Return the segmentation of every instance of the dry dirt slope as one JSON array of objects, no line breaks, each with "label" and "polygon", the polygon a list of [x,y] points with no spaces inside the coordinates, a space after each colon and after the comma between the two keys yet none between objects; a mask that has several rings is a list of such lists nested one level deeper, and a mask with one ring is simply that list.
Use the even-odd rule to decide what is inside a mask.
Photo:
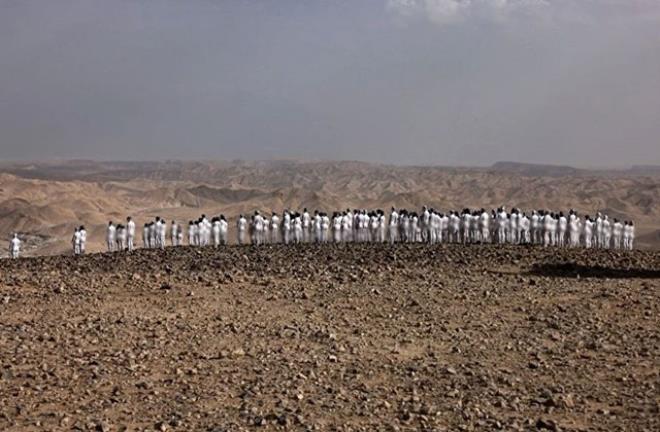
[{"label": "dry dirt slope", "polygon": [[660,249],[660,173],[651,171],[639,176],[636,171],[603,172],[537,165],[497,164],[491,168],[402,167],[350,162],[306,162],[284,161],[256,162],[194,162],[106,163],[75,161],[71,162],[9,165],[0,166],[0,236],[5,239],[16,229],[28,237],[26,252],[32,255],[59,253],[70,250],[69,242],[74,226],[84,224],[90,232],[90,250],[101,251],[107,220],[122,221],[129,213],[141,224],[158,216],[185,222],[202,214],[213,215],[223,213],[230,218],[256,209],[281,212],[285,208],[323,209],[404,207],[418,209],[424,204],[443,210],[476,207],[494,208],[502,205],[515,206],[526,210],[539,208],[562,209],[575,208],[583,214],[594,214],[598,209],[620,219],[635,219],[638,229],[638,247]]},{"label": "dry dirt slope", "polygon": [[627,253],[532,248],[354,244],[334,246],[183,248],[125,254],[0,260],[0,430],[181,430],[235,431],[244,430],[478,430],[657,431],[660,427],[660,253],[638,251]]}]

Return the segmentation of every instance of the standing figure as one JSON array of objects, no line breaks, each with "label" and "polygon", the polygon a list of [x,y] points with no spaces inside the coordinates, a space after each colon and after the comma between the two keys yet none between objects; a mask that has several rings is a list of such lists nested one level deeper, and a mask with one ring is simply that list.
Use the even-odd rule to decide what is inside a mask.
[{"label": "standing figure", "polygon": [[10,240],[9,247],[9,254],[12,259],[16,259],[18,258],[20,253],[21,241],[18,237],[18,233],[14,233],[12,239]]},{"label": "standing figure", "polygon": [[243,245],[246,244],[246,239],[247,221],[243,215],[241,214],[239,217],[237,221],[237,241],[239,245]]},{"label": "standing figure", "polygon": [[398,240],[398,232],[399,216],[394,207],[392,207],[390,215],[389,226],[389,238],[390,244],[395,244]]},{"label": "standing figure", "polygon": [[616,249],[620,249],[622,244],[623,225],[615,218],[614,221],[612,230],[613,244],[613,248]]},{"label": "standing figure", "polygon": [[87,234],[86,230],[84,226],[80,226],[79,229],[79,234],[80,238],[79,243],[79,254],[85,254],[86,246]]},{"label": "standing figure", "polygon": [[191,246],[195,246],[196,244],[195,237],[196,239],[196,226],[194,222],[193,221],[189,221],[188,230],[188,245]]},{"label": "standing figure", "polygon": [[304,207],[302,217],[303,237],[303,241],[307,243],[311,241],[311,231],[312,223],[310,215],[306,207],[305,209]]},{"label": "standing figure", "polygon": [[126,247],[126,242],[127,238],[126,229],[123,225],[119,224],[116,229],[116,238],[117,246],[116,250],[119,251],[124,251]]},{"label": "standing figure", "polygon": [[135,223],[130,216],[128,217],[127,218],[127,246],[129,251],[132,251],[134,248],[134,240],[136,232],[136,228]]},{"label": "standing figure", "polygon": [[271,219],[270,223],[271,243],[279,243],[280,239],[280,219],[278,215],[274,212],[272,212]]},{"label": "standing figure", "polygon": [[219,218],[220,226],[220,242],[223,246],[227,244],[228,234],[228,224],[226,220],[224,215],[220,215],[220,220]]},{"label": "standing figure", "polygon": [[218,217],[214,217],[211,221],[212,225],[212,231],[213,245],[217,248],[220,244],[220,220]]},{"label": "standing figure", "polygon": [[288,245],[291,239],[291,216],[288,210],[283,211],[282,222],[283,220],[282,227],[282,232],[283,242]]},{"label": "standing figure", "polygon": [[72,241],[73,251],[74,255],[80,255],[80,249],[81,237],[78,226],[76,227],[73,234]]},{"label": "standing figure", "polygon": [[142,233],[143,241],[143,247],[146,248],[150,248],[149,229],[149,224],[145,223],[143,227],[143,235]]},{"label": "standing figure", "polygon": [[107,248],[109,252],[113,252],[115,250],[116,240],[116,228],[112,222],[113,221],[110,221],[107,228],[107,234],[106,238],[107,242]]},{"label": "standing figure", "polygon": [[593,230],[593,225],[594,225],[589,216],[590,215],[586,215],[584,224],[583,231],[584,244],[586,248],[591,248],[592,246]]},{"label": "standing figure", "polygon": [[302,218],[300,214],[301,213],[296,212],[294,215],[293,222],[293,232],[294,242],[297,243],[301,243],[303,240],[303,232],[304,234],[303,227]]},{"label": "standing figure", "polygon": [[179,227],[175,221],[173,220],[171,223],[170,233],[171,239],[171,245],[174,246],[178,246],[178,235]]}]

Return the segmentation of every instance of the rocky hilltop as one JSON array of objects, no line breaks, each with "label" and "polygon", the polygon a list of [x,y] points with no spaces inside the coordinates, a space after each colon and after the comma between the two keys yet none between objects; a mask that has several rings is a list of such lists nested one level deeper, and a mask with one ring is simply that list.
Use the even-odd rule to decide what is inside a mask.
[{"label": "rocky hilltop", "polygon": [[658,394],[660,386],[660,252],[652,251],[615,252],[496,246],[346,244],[216,248],[182,248],[75,257],[59,256],[0,260],[0,430],[188,431],[195,430],[338,430],[349,431],[400,430],[562,430],[566,431],[619,430],[651,431],[660,429]]}]

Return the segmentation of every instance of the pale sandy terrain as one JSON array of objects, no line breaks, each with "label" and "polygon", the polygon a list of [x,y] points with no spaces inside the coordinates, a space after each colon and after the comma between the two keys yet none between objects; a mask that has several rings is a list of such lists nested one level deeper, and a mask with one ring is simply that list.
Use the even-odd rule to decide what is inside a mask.
[{"label": "pale sandy terrain", "polygon": [[230,229],[238,213],[259,210],[281,212],[284,208],[299,209],[305,206],[309,209],[375,208],[404,207],[417,209],[426,204],[442,210],[476,207],[492,208],[502,205],[524,209],[576,209],[583,214],[593,214],[599,209],[612,216],[636,221],[639,248],[660,248],[660,170],[650,167],[621,171],[591,171],[572,168],[501,163],[489,168],[413,167],[384,166],[357,162],[308,162],[286,161],[254,162],[75,162],[0,164],[0,236],[7,239],[13,231],[19,231],[28,239],[25,254],[54,254],[70,251],[69,240],[74,227],[83,223],[90,232],[89,251],[101,250],[107,220],[120,221],[131,214],[139,225],[156,216],[185,223],[203,213],[210,215],[224,214],[230,218]]}]

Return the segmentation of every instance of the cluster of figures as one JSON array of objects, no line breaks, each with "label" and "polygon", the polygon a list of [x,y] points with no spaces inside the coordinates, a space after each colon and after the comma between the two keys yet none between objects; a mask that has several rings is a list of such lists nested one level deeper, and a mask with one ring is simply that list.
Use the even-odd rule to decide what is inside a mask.
[{"label": "cluster of figures", "polygon": [[[239,216],[236,223],[236,240],[238,244],[296,243],[315,242],[391,242],[463,243],[536,244],[546,246],[629,249],[633,248],[635,229],[632,221],[620,221],[598,213],[594,219],[587,215],[583,219],[572,209],[566,215],[562,212],[532,211],[530,215],[515,208],[509,212],[502,208],[488,212],[483,209],[475,211],[468,209],[443,213],[424,207],[421,212],[394,209],[387,215],[381,210],[348,210],[329,214],[317,211],[311,214],[305,208],[302,213],[285,211],[280,215],[274,212],[268,217],[256,211],[247,218],[243,215]],[[198,220],[188,222],[187,233],[188,244],[192,246],[223,245],[228,243],[228,223],[223,214],[210,220],[203,214]],[[166,221],[159,217],[144,225],[143,244],[145,248],[165,248],[168,231],[172,247],[183,245],[184,228],[173,220],[169,227]],[[128,217],[126,229],[109,223],[107,234],[108,251],[128,249],[132,251],[135,232],[134,223]]]},{"label": "cluster of figures", "polygon": [[[258,211],[246,218],[243,214],[238,217],[236,225],[236,239],[238,244],[296,243],[315,242],[388,242],[465,243],[532,244],[547,246],[626,249],[632,251],[636,228],[632,221],[620,221],[599,213],[593,218],[587,215],[582,219],[574,209],[565,214],[539,210],[528,214],[517,209],[508,211],[503,207],[490,211],[465,209],[461,211],[438,212],[431,208],[423,207],[420,213],[392,208],[388,216],[381,210],[349,210],[328,214],[316,210],[312,215],[305,209],[301,212],[284,211],[281,215],[274,212],[268,217]],[[199,219],[187,223],[187,243],[192,246],[220,246],[228,243],[228,223],[224,215],[209,219],[203,214]],[[168,232],[171,246],[183,245],[185,227],[172,220],[170,226],[163,218],[157,217],[152,221],[144,224],[142,239],[144,248],[165,248]],[[108,222],[106,239],[108,251],[133,250],[135,246],[136,226],[132,218],[128,217],[125,225]],[[72,240],[73,251],[75,255],[84,254],[87,235],[84,226],[76,227]],[[22,242],[15,233],[9,245],[10,257],[18,258]]]},{"label": "cluster of figures", "polygon": [[381,210],[350,210],[335,212],[331,215],[316,210],[312,216],[305,208],[302,213],[285,211],[281,217],[274,212],[269,218],[256,212],[247,220],[242,214],[237,221],[237,243],[242,244],[249,242],[257,245],[266,243],[333,242],[391,242],[464,243],[535,244],[547,246],[628,249],[632,249],[636,230],[632,221],[620,221],[598,213],[594,219],[588,215],[582,219],[575,210],[570,210],[566,215],[562,212],[534,211],[529,215],[517,209],[507,212],[504,207],[489,212],[484,209],[442,212],[438,212],[431,208],[423,207],[420,213],[392,208],[388,216]]}]

